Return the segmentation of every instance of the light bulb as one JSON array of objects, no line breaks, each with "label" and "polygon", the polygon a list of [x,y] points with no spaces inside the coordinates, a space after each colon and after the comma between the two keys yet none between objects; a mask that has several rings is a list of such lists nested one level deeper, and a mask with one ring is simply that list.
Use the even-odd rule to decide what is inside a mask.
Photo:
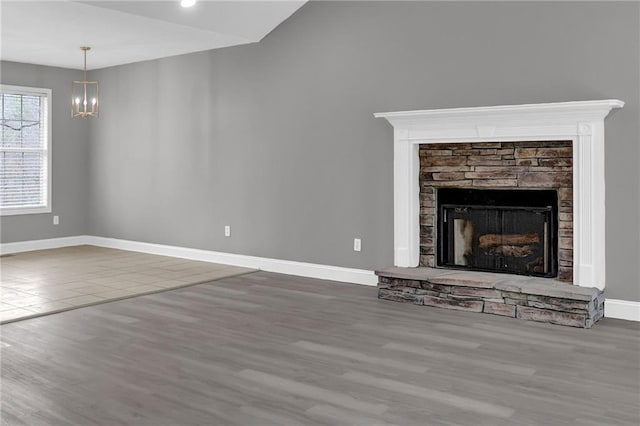
[{"label": "light bulb", "polygon": [[80,98],[78,97],[76,97],[75,101],[76,105],[79,105],[80,101]]},{"label": "light bulb", "polygon": [[180,3],[183,8],[186,8],[194,6],[196,2],[196,0],[181,0],[181,3]]},{"label": "light bulb", "polygon": [[95,105],[97,101],[96,98],[92,98],[92,105]]}]

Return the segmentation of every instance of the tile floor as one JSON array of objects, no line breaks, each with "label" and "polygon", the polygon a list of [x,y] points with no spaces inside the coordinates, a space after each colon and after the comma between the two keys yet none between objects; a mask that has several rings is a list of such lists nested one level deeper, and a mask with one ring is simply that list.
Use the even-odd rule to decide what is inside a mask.
[{"label": "tile floor", "polygon": [[253,271],[247,268],[134,252],[85,245],[5,255],[0,257],[0,324],[99,303],[201,283]]}]

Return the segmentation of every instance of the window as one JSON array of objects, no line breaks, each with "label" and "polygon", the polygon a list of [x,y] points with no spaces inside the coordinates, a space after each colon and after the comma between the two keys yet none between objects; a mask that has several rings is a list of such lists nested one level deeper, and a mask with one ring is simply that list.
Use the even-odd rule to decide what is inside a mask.
[{"label": "window", "polygon": [[50,114],[51,106],[51,90],[16,86],[0,85],[0,214],[6,215],[46,213],[51,211],[51,158],[50,154],[51,138]]}]

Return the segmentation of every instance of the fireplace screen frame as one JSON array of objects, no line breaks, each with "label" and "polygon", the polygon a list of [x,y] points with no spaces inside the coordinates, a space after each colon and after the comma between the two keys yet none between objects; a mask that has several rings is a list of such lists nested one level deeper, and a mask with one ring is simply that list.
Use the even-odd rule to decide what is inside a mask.
[{"label": "fireplace screen frame", "polygon": [[[558,242],[557,205],[553,205],[534,207],[528,206],[449,204],[439,204],[438,212],[437,247],[437,266],[447,268],[493,272],[551,278],[558,277]],[[482,249],[482,241],[469,235],[469,239],[463,247],[469,248],[473,247],[470,253],[463,254],[460,249],[456,247],[456,221],[461,220],[465,221],[475,212],[484,211],[489,217],[487,221],[496,223],[498,228],[505,230],[505,225],[499,225],[505,215],[521,213],[520,217],[524,219],[528,214],[532,219],[524,228],[534,231],[537,226],[540,232],[540,247],[527,254],[522,253],[522,249],[532,247],[528,245],[499,245],[493,248]],[[535,261],[535,255],[542,258],[542,271],[537,271],[525,268],[526,260]],[[521,251],[517,257],[509,256],[499,252],[498,247],[509,247],[516,251]],[[476,264],[461,264],[461,256],[466,260],[467,256],[475,260]],[[483,266],[493,262],[492,267]],[[542,224],[534,223],[542,219]]]}]

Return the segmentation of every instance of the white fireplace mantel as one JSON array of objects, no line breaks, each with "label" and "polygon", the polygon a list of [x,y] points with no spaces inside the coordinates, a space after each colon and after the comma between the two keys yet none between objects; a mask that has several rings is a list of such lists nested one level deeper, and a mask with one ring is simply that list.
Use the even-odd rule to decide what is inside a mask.
[{"label": "white fireplace mantel", "polygon": [[624,102],[617,100],[587,101],[518,105],[376,113],[375,117],[385,118],[394,126],[394,265],[401,267],[416,267],[419,263],[419,163],[418,148],[420,144],[568,140],[573,141],[573,162],[574,284],[605,289],[605,221],[604,120],[611,110],[624,107]]}]

